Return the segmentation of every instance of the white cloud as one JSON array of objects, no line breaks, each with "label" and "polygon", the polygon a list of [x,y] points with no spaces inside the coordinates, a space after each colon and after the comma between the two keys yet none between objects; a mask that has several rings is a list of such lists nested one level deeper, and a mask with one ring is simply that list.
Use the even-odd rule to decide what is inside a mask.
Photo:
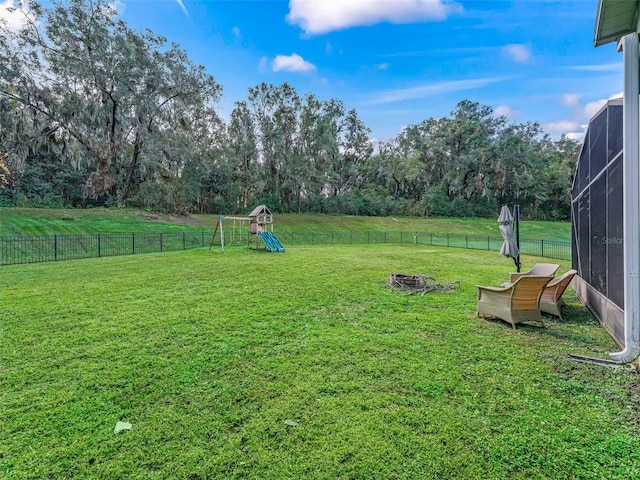
[{"label": "white cloud", "polygon": [[261,73],[265,73],[267,70],[269,60],[268,57],[264,56],[260,59],[258,66],[258,72]]},{"label": "white cloud", "polygon": [[579,132],[572,132],[566,133],[566,137],[572,140],[578,141],[581,142],[583,141],[586,130]]},{"label": "white cloud", "polygon": [[176,0],[176,1],[181,8],[185,14],[185,15],[189,16],[189,13],[186,7],[183,2],[183,0]]},{"label": "white cloud", "polygon": [[584,138],[588,125],[584,125],[570,120],[560,120],[556,122],[551,122],[543,125],[545,131],[552,134],[565,135],[567,138],[581,142]]},{"label": "white cloud", "polygon": [[580,114],[583,119],[588,120],[592,117],[606,104],[607,100],[605,99],[600,99],[588,103],[581,108]]},{"label": "white cloud", "polygon": [[455,91],[469,90],[479,88],[509,79],[507,77],[493,77],[489,78],[485,78],[466,80],[460,80],[445,82],[441,82],[410,88],[400,89],[382,92],[375,98],[365,103],[374,104],[380,104],[397,102],[414,99],[423,98],[450,92]]},{"label": "white cloud", "polygon": [[123,15],[126,5],[119,0],[113,0],[104,5],[99,6],[101,12],[108,17],[113,18],[120,16],[121,17]]},{"label": "white cloud", "polygon": [[529,61],[532,56],[530,47],[524,44],[510,44],[503,47],[502,51],[507,55],[514,61],[518,63],[525,63]]},{"label": "white cloud", "polygon": [[112,0],[114,1],[110,2],[110,6],[116,11],[117,15],[121,17],[123,14],[125,10],[126,5],[122,2],[119,0]]},{"label": "white cloud", "polygon": [[384,22],[399,23],[414,23],[420,21],[441,21],[446,19],[449,15],[462,12],[462,5],[448,0],[354,0],[342,1],[330,0],[289,0],[290,10],[286,18],[289,23],[299,25],[308,34],[321,34],[356,26],[367,26]]},{"label": "white cloud", "polygon": [[550,133],[565,134],[570,132],[574,132],[580,129],[580,124],[569,120],[560,120],[556,122],[551,122],[544,125],[545,130]]},{"label": "white cloud", "polygon": [[376,65],[376,68],[380,70],[385,70],[389,69],[390,65],[389,63],[381,63]]},{"label": "white cloud", "polygon": [[570,106],[577,106],[579,103],[581,95],[574,93],[564,93],[561,98],[561,102],[563,105]]},{"label": "white cloud", "polygon": [[[601,110],[608,100],[610,100],[622,97],[622,91],[611,95],[606,99],[604,98],[595,100],[582,105],[579,102],[573,105],[574,109],[572,119],[575,122],[586,123],[597,113]],[[584,125],[585,129],[588,125]]]},{"label": "white cloud", "polygon": [[622,63],[618,62],[619,63],[613,63],[594,65],[580,65],[567,67],[568,69],[582,71],[602,72],[611,71],[620,72],[622,69]]},{"label": "white cloud", "polygon": [[548,123],[544,125],[545,130],[553,134],[564,134],[569,138],[580,141],[582,140],[588,126],[588,122],[609,100],[622,97],[622,92],[612,94],[608,99],[599,99],[583,104],[580,103],[580,95],[571,93],[564,94],[561,98],[562,103],[573,108],[572,114],[570,118]]},{"label": "white cloud", "polygon": [[498,116],[504,116],[508,118],[516,118],[519,116],[520,112],[511,108],[509,105],[498,105],[494,110],[494,114]]},{"label": "white cloud", "polygon": [[280,71],[299,72],[307,72],[316,70],[316,67],[311,63],[303,59],[300,55],[294,53],[290,56],[281,55],[276,56],[272,62],[272,67],[274,72]]},{"label": "white cloud", "polygon": [[241,34],[240,28],[236,26],[237,27],[233,27],[232,32],[234,36],[235,39],[240,39],[242,35]]},{"label": "white cloud", "polygon": [[[26,24],[27,18],[35,22],[35,17],[29,12],[28,8],[19,9],[17,5],[15,5],[13,0],[6,0],[0,4],[0,21],[5,21],[11,31],[18,31]],[[16,9],[13,11],[9,11],[9,9]]]}]

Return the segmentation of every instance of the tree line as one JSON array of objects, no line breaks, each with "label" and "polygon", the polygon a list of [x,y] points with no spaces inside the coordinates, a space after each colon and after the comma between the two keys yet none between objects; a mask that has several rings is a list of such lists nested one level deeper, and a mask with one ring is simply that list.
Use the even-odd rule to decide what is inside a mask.
[{"label": "tree line", "polygon": [[498,115],[490,107],[465,99],[447,117],[428,119],[404,128],[395,138],[373,144],[369,130],[354,109],[347,109],[339,99],[321,100],[311,93],[302,96],[289,84],[274,85],[263,83],[248,89],[247,99],[236,102],[227,122],[215,110],[223,89],[205,69],[191,61],[184,50],[149,31],[136,32],[119,18],[110,0],[67,0],[45,8],[32,1],[22,30],[0,23],[0,205],[61,206],[127,206],[179,213],[242,213],[263,202],[275,211],[373,215],[492,216],[503,203],[519,203],[524,214],[532,218],[567,219],[570,215],[570,187],[579,145],[564,137],[557,141],[545,134],[538,123],[516,123]]}]

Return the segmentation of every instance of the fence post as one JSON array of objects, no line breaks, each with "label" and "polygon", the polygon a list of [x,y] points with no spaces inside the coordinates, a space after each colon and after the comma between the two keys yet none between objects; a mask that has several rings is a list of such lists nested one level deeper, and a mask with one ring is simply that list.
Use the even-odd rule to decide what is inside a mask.
[{"label": "fence post", "polygon": [[541,240],[541,257],[544,257],[544,240]]},{"label": "fence post", "polygon": [[201,246],[204,246],[204,231],[201,231]]},{"label": "fence post", "polygon": [[468,235],[465,235],[466,250],[467,249],[469,248],[468,241]]},{"label": "fence post", "polygon": [[351,231],[350,233],[350,244],[352,244],[352,237],[353,233]]},{"label": "fence post", "polygon": [[57,256],[58,258],[57,251],[57,235],[54,235],[54,261],[57,261]]},{"label": "fence post", "polygon": [[334,242],[334,234],[335,233],[331,232],[331,243],[333,246]]},{"label": "fence post", "polygon": [[160,252],[163,252],[163,235],[161,232],[159,237],[160,243]]},{"label": "fence post", "polygon": [[387,241],[387,233],[385,230],[384,235],[384,242],[386,245]]},{"label": "fence post", "polygon": [[403,233],[401,230],[400,235],[400,244],[404,243],[403,242]]},{"label": "fence post", "polygon": [[430,244],[433,245],[433,233],[430,233]]},{"label": "fence post", "polygon": [[97,244],[98,256],[100,259],[101,255],[101,234],[97,234]]},{"label": "fence post", "polygon": [[490,251],[490,236],[487,236],[487,250]]},{"label": "fence post", "polygon": [[135,254],[135,233],[132,233],[132,254]]},{"label": "fence post", "polygon": [[183,250],[187,249],[186,248],[185,236],[185,232],[183,232]]},{"label": "fence post", "polygon": [[451,246],[450,245],[449,238],[449,233],[446,234],[447,238],[447,247]]},{"label": "fence post", "polygon": [[366,243],[370,243],[370,232],[367,232],[368,242]]}]

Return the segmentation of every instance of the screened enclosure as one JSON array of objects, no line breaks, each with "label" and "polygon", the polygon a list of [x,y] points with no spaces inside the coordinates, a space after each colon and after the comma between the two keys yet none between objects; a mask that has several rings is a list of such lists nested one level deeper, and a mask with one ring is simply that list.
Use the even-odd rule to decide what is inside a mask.
[{"label": "screened enclosure", "polygon": [[578,273],[574,283],[574,290],[587,306],[600,320],[618,342],[622,344],[624,337],[623,317],[624,299],[623,214],[623,115],[622,98],[609,101],[590,121],[576,168],[572,192],[572,266]]}]

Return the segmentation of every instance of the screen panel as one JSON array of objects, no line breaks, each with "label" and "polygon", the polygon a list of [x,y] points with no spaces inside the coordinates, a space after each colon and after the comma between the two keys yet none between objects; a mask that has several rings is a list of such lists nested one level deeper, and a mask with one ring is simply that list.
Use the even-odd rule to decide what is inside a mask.
[{"label": "screen panel", "polygon": [[602,294],[613,304],[622,309],[624,305],[624,249],[623,226],[623,187],[622,138],[623,132],[622,107],[618,105],[609,105],[607,109],[591,119],[576,168],[576,177],[572,190],[572,267],[578,271],[578,275],[596,291]]},{"label": "screen panel", "polygon": [[590,180],[593,180],[600,173],[607,163],[607,130],[608,108],[592,119],[589,125],[589,140],[590,162]]},{"label": "screen panel", "polygon": [[607,233],[607,200],[606,175],[602,175],[593,182],[590,187],[590,265],[591,279],[590,284],[603,295],[607,296],[607,246],[608,242]]},{"label": "screen panel", "polygon": [[610,106],[608,109],[608,121],[607,132],[608,151],[607,160],[610,161],[614,159],[623,149],[623,115],[622,106]]},{"label": "screen panel", "polygon": [[572,268],[576,270],[581,277],[581,266],[579,262],[579,258],[578,254],[579,250],[579,236],[578,238],[579,226],[578,203],[573,201],[572,206],[572,236],[571,240],[572,254]]},{"label": "screen panel", "polygon": [[623,217],[623,167],[622,156],[619,156],[611,165],[607,173],[607,237],[606,241],[608,265],[607,270],[607,280],[608,288],[606,294],[608,298],[620,308],[624,308],[624,270]]},{"label": "screen panel", "polygon": [[579,252],[581,267],[581,277],[590,284],[591,282],[590,257],[590,232],[589,209],[589,190],[587,189],[578,201],[578,207],[579,225],[578,236]]},{"label": "screen panel", "polygon": [[577,181],[576,180],[577,189],[578,193],[582,191],[588,184],[589,170],[589,150],[588,145],[589,131],[587,131],[585,141],[585,146],[582,150],[578,163],[576,175]]}]

